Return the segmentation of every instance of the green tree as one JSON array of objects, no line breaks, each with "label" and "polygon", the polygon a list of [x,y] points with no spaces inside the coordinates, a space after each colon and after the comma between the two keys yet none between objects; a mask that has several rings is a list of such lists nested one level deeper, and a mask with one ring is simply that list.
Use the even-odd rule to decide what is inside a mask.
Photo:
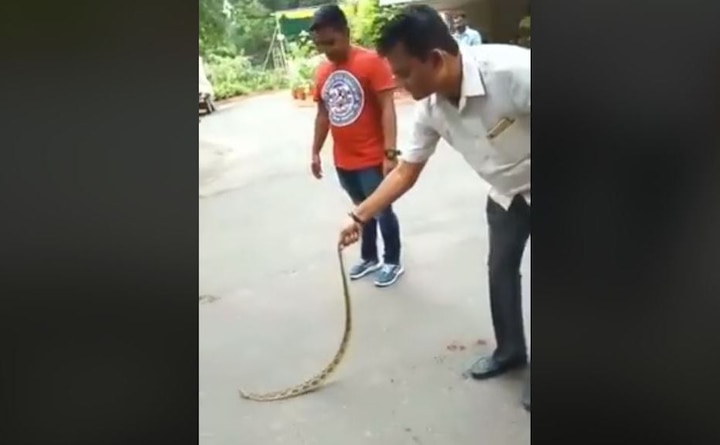
[{"label": "green tree", "polygon": [[199,0],[199,48],[201,54],[218,54],[228,56],[233,56],[239,54],[247,54],[255,58],[267,50],[274,30],[275,22],[270,10],[265,7],[259,0]]},{"label": "green tree", "polygon": [[348,14],[351,30],[351,36],[354,42],[366,47],[374,47],[376,42],[379,37],[382,26],[399,10],[399,6],[380,6],[379,0],[349,0],[352,12]]},{"label": "green tree", "polygon": [[229,18],[228,35],[228,42],[235,49],[235,54],[244,54],[251,58],[253,62],[258,63],[262,62],[269,48],[275,27],[275,20],[270,11],[259,0],[230,0],[232,11]]},{"label": "green tree", "polygon": [[223,12],[224,0],[199,0],[199,48],[201,54],[206,54],[223,45],[226,37],[227,24],[227,18]]}]

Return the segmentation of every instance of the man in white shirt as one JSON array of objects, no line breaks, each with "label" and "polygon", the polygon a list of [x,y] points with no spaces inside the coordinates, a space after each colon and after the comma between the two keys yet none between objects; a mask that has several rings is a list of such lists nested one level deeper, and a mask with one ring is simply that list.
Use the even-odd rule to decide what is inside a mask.
[{"label": "man in white shirt", "polygon": [[[357,242],[363,224],[400,197],[414,185],[441,137],[459,151],[474,170],[491,185],[486,207],[490,245],[488,264],[491,310],[497,346],[493,354],[479,359],[468,371],[475,379],[486,379],[527,365],[528,361],[521,306],[520,262],[530,233],[530,51],[517,46],[488,44],[477,47],[463,47],[454,40],[437,11],[423,5],[412,5],[396,16],[383,28],[378,44],[378,52],[388,59],[396,79],[418,101],[411,146],[403,150],[400,163],[384,180],[374,193],[350,212],[340,234],[339,245],[344,246]],[[522,404],[530,410],[529,378]]]},{"label": "man in white shirt", "polygon": [[480,45],[483,43],[481,35],[478,31],[469,27],[466,21],[466,16],[464,13],[460,13],[455,16],[453,22],[453,37],[460,43],[469,46],[475,46]]}]

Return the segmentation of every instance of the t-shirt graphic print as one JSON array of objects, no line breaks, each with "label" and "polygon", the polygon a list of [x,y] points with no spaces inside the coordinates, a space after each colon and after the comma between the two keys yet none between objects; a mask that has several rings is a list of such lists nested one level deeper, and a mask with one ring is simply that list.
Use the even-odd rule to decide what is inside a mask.
[{"label": "t-shirt graphic print", "polygon": [[364,91],[358,79],[350,72],[346,70],[336,70],[329,75],[322,88],[321,95],[323,101],[328,111],[329,118],[332,125],[338,127],[344,127],[352,124],[359,118],[362,113],[365,102]]}]

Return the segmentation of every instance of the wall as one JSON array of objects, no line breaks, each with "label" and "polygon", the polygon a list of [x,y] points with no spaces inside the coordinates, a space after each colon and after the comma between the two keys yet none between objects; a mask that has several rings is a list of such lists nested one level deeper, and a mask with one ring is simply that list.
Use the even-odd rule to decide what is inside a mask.
[{"label": "wall", "polygon": [[522,18],[527,15],[529,0],[490,0],[490,9],[492,28],[492,36],[494,42],[507,42],[518,39],[519,34],[519,24]]},{"label": "wall", "polygon": [[517,39],[519,22],[527,13],[529,0],[418,0],[414,1],[394,0],[385,0],[380,3],[425,3],[441,11],[464,11],[467,17],[468,24],[474,28],[489,35],[491,41],[497,43],[505,43]]}]

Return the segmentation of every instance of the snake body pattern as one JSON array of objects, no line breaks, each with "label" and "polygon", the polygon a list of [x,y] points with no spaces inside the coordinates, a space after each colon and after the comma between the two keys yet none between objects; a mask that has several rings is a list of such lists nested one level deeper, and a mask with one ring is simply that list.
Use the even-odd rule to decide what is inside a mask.
[{"label": "snake body pattern", "polygon": [[314,391],[323,385],[328,378],[338,367],[346,353],[351,334],[352,326],[352,322],[351,305],[348,282],[343,257],[342,250],[338,248],[338,259],[342,280],[343,294],[345,310],[345,326],[343,335],[338,349],[332,361],[321,371],[313,377],[298,385],[281,390],[265,393],[251,393],[239,390],[240,396],[245,399],[262,402],[265,401],[277,401],[294,397]]}]

